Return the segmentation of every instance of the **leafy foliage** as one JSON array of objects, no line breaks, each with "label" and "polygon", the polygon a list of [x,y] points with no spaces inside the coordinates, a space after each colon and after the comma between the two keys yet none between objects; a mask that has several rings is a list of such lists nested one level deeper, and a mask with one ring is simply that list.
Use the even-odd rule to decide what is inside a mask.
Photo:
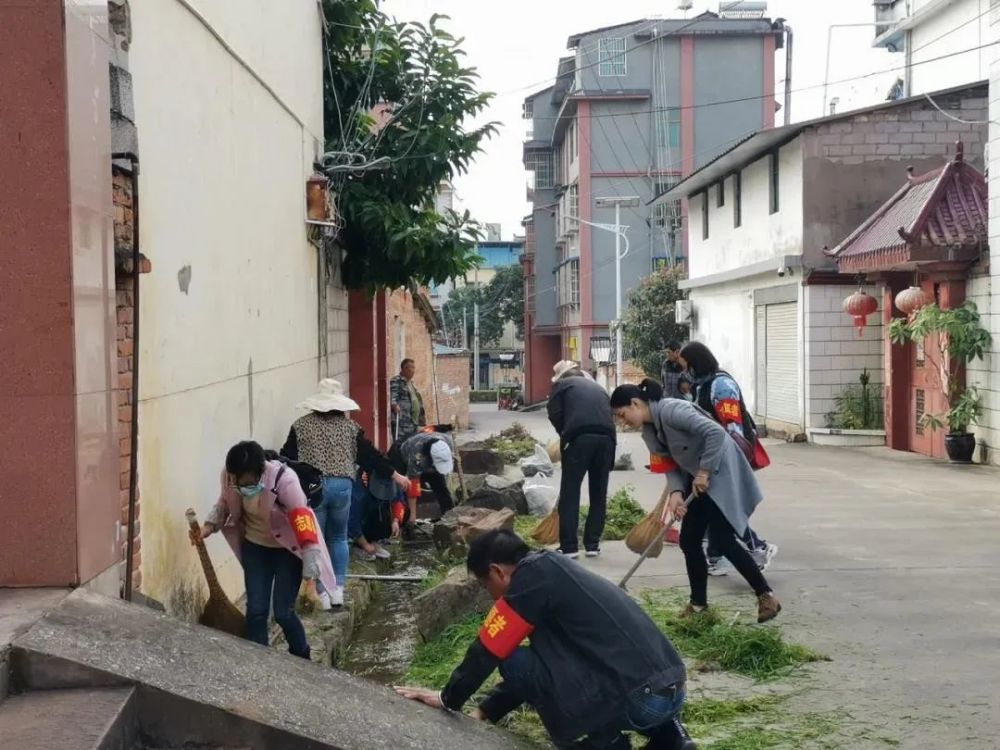
[{"label": "leafy foliage", "polygon": [[688,330],[675,322],[675,302],[686,297],[685,293],[678,287],[683,275],[680,269],[662,269],[643,279],[638,286],[629,292],[627,309],[623,316],[622,328],[625,349],[632,361],[651,377],[659,378],[666,346],[671,340],[684,341],[688,335]]},{"label": "leafy foliage", "polygon": [[865,367],[859,378],[859,385],[847,386],[835,400],[836,404],[835,410],[827,414],[827,426],[831,428],[861,430],[878,430],[884,428],[884,417],[883,402],[870,382],[870,376]]},{"label": "leafy foliage", "polygon": [[[350,288],[393,288],[442,282],[471,270],[476,259],[474,246],[481,233],[469,214],[447,210],[442,216],[434,205],[440,184],[466,171],[486,138],[496,131],[493,123],[466,129],[464,122],[484,111],[493,95],[477,91],[476,69],[462,65],[462,40],[453,38],[441,25],[442,16],[434,15],[427,24],[397,22],[383,14],[373,0],[321,0],[326,23],[326,75],[324,81],[325,136],[327,152],[336,152],[325,165],[344,225],[338,240],[346,252],[343,278]],[[377,117],[371,114],[381,107],[385,112]]]},{"label": "leafy foliage", "polygon": [[515,422],[512,426],[503,430],[498,434],[489,436],[484,442],[487,447],[499,453],[507,464],[515,464],[518,460],[534,455],[535,447],[538,443],[524,427],[521,423]]},{"label": "leafy foliage", "polygon": [[950,434],[967,433],[968,425],[977,423],[982,411],[980,397],[975,387],[964,387],[960,375],[963,368],[976,359],[982,359],[992,343],[991,334],[982,326],[978,309],[974,303],[968,302],[958,308],[942,309],[935,303],[922,307],[908,319],[899,318],[892,321],[889,331],[890,339],[896,345],[908,342],[925,342],[931,344],[926,353],[927,360],[936,368],[941,391],[948,401],[949,409],[943,414],[925,414],[924,424],[937,431],[947,424]]},{"label": "leafy foliage", "polygon": [[[524,282],[521,267],[517,265],[500,268],[488,284],[478,287],[471,285],[461,286],[452,291],[442,309],[442,326],[448,340],[456,344],[468,341],[471,348],[474,336],[474,306],[477,302],[480,307],[480,345],[484,347],[494,346],[499,343],[508,322],[514,322],[519,337],[523,337]],[[465,328],[465,338],[463,338],[463,324]]]}]

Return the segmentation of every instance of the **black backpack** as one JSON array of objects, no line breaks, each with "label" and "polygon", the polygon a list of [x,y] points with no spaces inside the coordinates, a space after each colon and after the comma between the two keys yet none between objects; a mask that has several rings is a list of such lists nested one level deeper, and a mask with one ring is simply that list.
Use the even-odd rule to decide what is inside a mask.
[{"label": "black backpack", "polygon": [[323,497],[323,475],[320,470],[308,463],[290,459],[269,449],[265,454],[266,459],[277,461],[283,464],[275,483],[275,492],[277,487],[277,483],[285,469],[289,469],[295,473],[305,496],[309,507],[315,509],[321,504]]}]

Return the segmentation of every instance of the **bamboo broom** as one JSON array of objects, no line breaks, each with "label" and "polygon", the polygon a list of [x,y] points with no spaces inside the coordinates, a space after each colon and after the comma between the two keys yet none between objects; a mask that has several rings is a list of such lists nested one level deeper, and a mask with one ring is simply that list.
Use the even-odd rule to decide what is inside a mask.
[{"label": "bamboo broom", "polygon": [[[209,598],[199,619],[200,624],[240,637],[245,635],[246,617],[227,597],[219,582],[213,565],[201,535],[195,544],[209,589]],[[186,517],[191,529],[201,531],[195,511],[189,508],[186,512]]]}]

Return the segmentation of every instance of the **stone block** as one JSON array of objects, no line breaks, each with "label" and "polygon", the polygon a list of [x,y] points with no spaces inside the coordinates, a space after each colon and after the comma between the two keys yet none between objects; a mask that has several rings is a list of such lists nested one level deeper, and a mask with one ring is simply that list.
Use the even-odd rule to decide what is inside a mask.
[{"label": "stone block", "polygon": [[412,607],[418,632],[425,641],[433,639],[452,623],[469,614],[479,612],[485,614],[493,604],[488,592],[461,566],[451,570],[445,580],[437,586],[421,594],[413,600]]},{"label": "stone block", "polygon": [[505,463],[500,454],[488,448],[483,443],[470,443],[458,448],[461,458],[463,471],[472,474],[491,474],[498,475],[504,472]]},{"label": "stone block", "polygon": [[499,510],[507,508],[519,514],[528,514],[528,509],[523,489],[524,479],[513,480],[498,476],[488,475],[485,479],[483,486],[477,492],[470,492],[469,504],[475,507],[486,508],[493,510]]}]

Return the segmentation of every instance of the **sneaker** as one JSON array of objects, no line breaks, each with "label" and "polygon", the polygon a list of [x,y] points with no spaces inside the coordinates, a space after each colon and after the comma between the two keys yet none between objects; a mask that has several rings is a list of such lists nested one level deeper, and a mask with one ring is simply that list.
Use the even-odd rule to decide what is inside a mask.
[{"label": "sneaker", "polygon": [[761,572],[766,571],[778,551],[778,545],[767,543],[765,546],[751,551],[750,553]]},{"label": "sneaker", "polygon": [[319,595],[318,599],[319,603],[319,607],[321,611],[328,611],[332,608],[331,598],[329,594],[325,591],[320,594]]},{"label": "sneaker", "polygon": [[758,623],[763,623],[775,618],[782,609],[781,604],[772,592],[768,592],[758,597]]},{"label": "sneaker", "polygon": [[585,555],[588,558],[595,558],[600,556],[601,552],[599,548],[597,549],[590,549],[586,550]]},{"label": "sneaker", "polygon": [[363,562],[373,562],[377,559],[375,554],[366,552],[364,549],[358,546],[354,546],[352,549],[352,556],[356,559]]},{"label": "sneaker", "polygon": [[731,562],[725,557],[709,559],[708,575],[717,577],[726,576],[735,569]]},{"label": "sneaker", "polygon": [[708,605],[694,605],[693,603],[689,602],[680,613],[679,616],[682,619],[686,619],[698,614],[702,614],[708,610]]},{"label": "sneaker", "polygon": [[569,559],[578,559],[579,555],[579,551],[577,550],[568,552],[558,548],[557,552],[565,557]]},{"label": "sneaker", "polygon": [[343,586],[337,586],[333,592],[329,596],[330,603],[332,607],[342,607],[345,601],[344,588]]},{"label": "sneaker", "polygon": [[374,551],[373,555],[375,559],[382,560],[387,560],[391,559],[391,553],[383,547],[377,544],[373,546],[375,551]]}]

